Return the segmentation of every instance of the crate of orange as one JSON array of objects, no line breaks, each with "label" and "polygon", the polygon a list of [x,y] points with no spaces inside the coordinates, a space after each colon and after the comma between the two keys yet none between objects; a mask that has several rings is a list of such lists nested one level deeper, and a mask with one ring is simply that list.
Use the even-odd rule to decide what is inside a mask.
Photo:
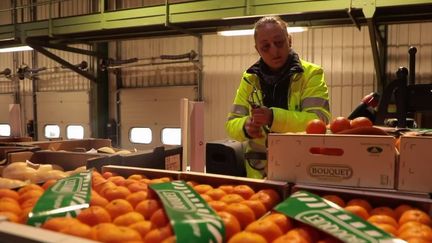
[{"label": "crate of orange", "polygon": [[330,187],[317,186],[311,185],[299,184],[292,187],[293,193],[300,191],[308,191],[320,196],[328,201],[334,203],[338,207],[355,215],[365,221],[377,227],[391,235],[400,238],[409,242],[432,242],[432,222],[431,218],[432,202],[430,198],[420,194],[411,194],[396,192],[354,190],[354,189]]},{"label": "crate of orange", "polygon": [[352,126],[348,119],[337,118],[330,124],[330,129],[326,129],[323,122],[311,121],[308,133],[296,133],[282,134],[270,133],[268,139],[268,178],[274,180],[281,180],[296,183],[311,183],[327,185],[362,187],[369,188],[384,188],[391,189],[395,188],[396,170],[396,157],[395,140],[393,136],[387,135],[380,128],[372,127],[372,123],[362,124],[362,120],[357,120]]}]

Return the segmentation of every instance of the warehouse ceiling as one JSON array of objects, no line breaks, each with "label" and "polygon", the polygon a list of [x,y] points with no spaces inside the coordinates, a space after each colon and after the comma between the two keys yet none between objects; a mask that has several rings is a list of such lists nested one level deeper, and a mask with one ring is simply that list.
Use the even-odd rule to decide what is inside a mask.
[{"label": "warehouse ceiling", "polygon": [[71,43],[79,43],[104,42],[110,40],[185,34],[198,34],[242,27],[250,27],[260,16],[272,14],[279,14],[292,26],[305,26],[354,25],[358,27],[366,24],[368,19],[373,19],[376,25],[406,22],[420,22],[432,20],[432,0],[413,0],[409,1],[401,0],[303,0],[293,1],[247,0],[243,1],[235,0],[204,0],[169,4],[169,0],[163,5],[96,13],[85,15],[6,25],[0,26],[0,46],[8,45],[12,42],[19,42],[23,43],[31,39],[46,42],[70,44]]}]

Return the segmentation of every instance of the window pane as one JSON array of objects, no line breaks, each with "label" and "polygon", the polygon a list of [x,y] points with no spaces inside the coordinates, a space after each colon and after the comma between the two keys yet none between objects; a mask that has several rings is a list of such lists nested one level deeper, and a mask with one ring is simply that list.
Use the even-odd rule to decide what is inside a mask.
[{"label": "window pane", "polygon": [[136,143],[147,144],[151,143],[152,139],[152,132],[150,128],[132,128],[130,131],[130,140],[132,143]]},{"label": "window pane", "polygon": [[68,126],[67,127],[67,133],[66,135],[68,139],[80,139],[84,138],[84,127],[80,125],[70,125]]},{"label": "window pane", "polygon": [[46,138],[59,138],[60,136],[60,127],[57,125],[47,125],[46,124],[44,133]]},{"label": "window pane", "polygon": [[8,124],[0,124],[0,136],[10,136],[11,134],[10,125]]},{"label": "window pane", "polygon": [[179,128],[164,128],[162,131],[162,143],[166,145],[181,145],[181,129]]}]

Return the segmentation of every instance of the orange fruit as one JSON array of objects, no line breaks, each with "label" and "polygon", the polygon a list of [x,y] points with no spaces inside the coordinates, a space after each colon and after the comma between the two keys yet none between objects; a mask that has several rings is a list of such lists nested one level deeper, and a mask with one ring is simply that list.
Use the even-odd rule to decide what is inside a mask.
[{"label": "orange fruit", "polygon": [[163,208],[159,208],[151,215],[150,220],[153,226],[154,225],[156,227],[162,227],[166,226],[169,222],[169,219],[166,214]]},{"label": "orange fruit", "polygon": [[10,189],[2,188],[0,190],[0,198],[6,197],[11,198],[17,201],[18,201],[19,197],[19,194],[15,191]]},{"label": "orange fruit", "polygon": [[430,227],[408,227],[410,228],[405,228],[404,230],[399,232],[397,236],[402,239],[407,240],[411,238],[419,238],[429,241],[427,242],[432,242],[432,231]]},{"label": "orange fruit", "polygon": [[57,182],[57,179],[50,179],[46,181],[42,184],[41,188],[42,187],[45,191],[46,190]]},{"label": "orange fruit", "polygon": [[245,200],[244,199],[242,196],[241,196],[237,194],[228,194],[224,196],[219,200],[222,201],[228,204],[234,203],[238,203]]},{"label": "orange fruit", "polygon": [[330,129],[332,132],[333,133],[337,133],[351,128],[350,120],[344,117],[336,117],[330,124]]},{"label": "orange fruit", "polygon": [[406,229],[411,228],[427,228],[432,229],[432,228],[426,225],[416,221],[410,221],[405,223],[401,225],[399,225],[399,226],[397,234],[399,234]]},{"label": "orange fruit", "polygon": [[206,194],[200,194],[201,197],[204,201],[209,202],[213,201],[213,198]]},{"label": "orange fruit", "polygon": [[109,201],[111,201],[115,199],[125,199],[128,195],[132,194],[131,193],[128,188],[127,188],[123,186],[117,186],[115,187],[106,189],[101,191],[100,195],[104,197]]},{"label": "orange fruit", "polygon": [[45,191],[37,190],[29,190],[25,192],[24,192],[21,194],[19,196],[18,202],[21,203],[31,198],[37,198],[41,197],[44,192]]},{"label": "orange fruit", "polygon": [[92,188],[102,196],[104,191],[107,189],[112,188],[114,188],[118,186],[113,183],[114,182],[108,181],[106,181],[100,184],[92,186],[94,187]]},{"label": "orange fruit", "polygon": [[399,224],[402,225],[407,222],[411,221],[415,221],[428,225],[428,226],[432,226],[432,221],[430,216],[424,212],[418,209],[411,209],[404,212],[399,219]]},{"label": "orange fruit", "polygon": [[111,181],[112,182],[118,186],[123,186],[125,182],[126,179],[124,177],[120,176],[112,176],[108,178],[107,177],[107,181]]},{"label": "orange fruit", "polygon": [[132,206],[127,200],[123,199],[115,199],[107,204],[105,207],[105,208],[111,216],[111,220],[115,220],[115,218],[123,214],[134,211]]},{"label": "orange fruit", "polygon": [[134,174],[130,175],[127,179],[134,180],[140,180],[144,178],[145,178],[145,176],[140,174]]},{"label": "orange fruit", "polygon": [[162,241],[161,243],[176,243],[176,236],[172,235],[173,236],[170,236]]},{"label": "orange fruit", "polygon": [[84,238],[90,238],[91,236],[91,227],[78,221],[78,222],[73,223],[66,225],[66,227],[61,228],[58,232],[67,234]]},{"label": "orange fruit", "polygon": [[193,187],[193,188],[197,193],[202,194],[203,194],[212,189],[214,188],[210,185],[206,184],[199,184]]},{"label": "orange fruit", "polygon": [[147,197],[148,193],[145,191],[138,191],[133,193],[132,193],[127,196],[126,199],[126,200],[130,202],[131,205],[135,208],[138,203],[145,200]]},{"label": "orange fruit", "polygon": [[326,125],[322,120],[318,119],[313,119],[307,123],[306,129],[306,133],[309,134],[325,134],[327,129],[326,126]]},{"label": "orange fruit", "polygon": [[251,208],[254,213],[256,219],[258,219],[262,216],[267,212],[267,210],[263,203],[261,201],[255,200],[246,200],[239,202],[242,204],[244,204],[250,208]]},{"label": "orange fruit", "polygon": [[193,188],[195,186],[199,184],[198,182],[194,181],[188,181],[185,183],[189,185],[189,186]]},{"label": "orange fruit", "polygon": [[272,242],[274,240],[278,237],[283,235],[283,233],[280,229],[277,224],[269,220],[259,220],[251,223],[245,228],[245,231],[252,232],[259,234],[265,238],[268,242]]},{"label": "orange fruit", "polygon": [[161,206],[160,202],[154,199],[147,199],[141,202],[136,205],[135,210],[136,211],[143,215],[146,220],[149,220],[153,213],[157,211],[157,210],[161,208]]},{"label": "orange fruit", "polygon": [[218,200],[227,194],[226,193],[226,192],[219,188],[214,188],[209,190],[204,194],[209,196],[214,200]]},{"label": "orange fruit", "polygon": [[223,222],[225,227],[225,242],[231,238],[232,236],[241,231],[241,227],[239,222],[236,217],[235,217],[231,214],[225,211],[221,211],[216,213],[219,215]]},{"label": "orange fruit", "polygon": [[345,208],[346,204],[344,200],[340,197],[336,195],[326,195],[324,196],[323,197],[323,198],[334,203],[343,208],[344,206]]},{"label": "orange fruit", "polygon": [[113,172],[107,171],[105,172],[103,172],[102,175],[103,178],[107,179],[113,176],[114,176]]},{"label": "orange fruit", "polygon": [[267,243],[266,239],[262,236],[256,233],[244,231],[243,231],[234,235],[228,242],[229,243]]},{"label": "orange fruit", "polygon": [[392,217],[388,215],[382,214],[380,215],[371,215],[367,220],[367,221],[372,223],[387,224],[394,226],[396,229],[400,226],[399,225],[396,220]]},{"label": "orange fruit", "polygon": [[234,189],[234,186],[232,185],[221,185],[217,188],[221,189],[227,193],[225,194],[229,194],[233,193]]},{"label": "orange fruit", "polygon": [[33,208],[31,207],[27,207],[29,208],[23,208],[21,214],[17,216],[19,216],[19,222],[24,224],[26,223],[28,218],[28,214],[32,211]]},{"label": "orange fruit", "polygon": [[83,223],[88,224],[86,225],[92,226],[96,225],[100,223],[110,223],[111,221],[111,216],[105,208],[100,206],[90,206],[90,207],[83,210],[78,214],[77,219]]},{"label": "orange fruit", "polygon": [[147,191],[148,191],[148,184],[145,183],[140,181],[135,181],[127,185],[127,189],[128,188],[130,192]]},{"label": "orange fruit", "polygon": [[329,236],[323,239],[318,241],[317,243],[343,243],[343,242],[336,238]]},{"label": "orange fruit", "polygon": [[369,118],[365,117],[357,117],[350,121],[351,128],[368,127],[372,127],[373,125],[372,121]]},{"label": "orange fruit", "polygon": [[365,208],[358,205],[350,205],[343,208],[347,211],[350,212],[363,219],[366,220],[369,218],[369,214]]},{"label": "orange fruit", "polygon": [[51,218],[44,222],[41,227],[42,228],[49,230],[55,231],[59,231],[69,225],[74,225],[81,222],[79,220],[75,218],[65,217],[54,217],[56,218]]},{"label": "orange fruit", "polygon": [[102,223],[92,227],[91,232],[91,239],[103,242],[118,243],[136,240],[141,240],[141,235],[136,231],[130,228],[122,226],[116,226],[115,224],[109,223]]},{"label": "orange fruit", "polygon": [[12,212],[4,211],[0,211],[0,216],[3,216],[7,218],[9,222],[19,223],[20,221],[20,219],[18,215]]},{"label": "orange fruit", "polygon": [[226,208],[227,204],[225,202],[221,201],[212,201],[208,202],[208,204],[213,210],[218,211],[222,211]]},{"label": "orange fruit", "polygon": [[265,220],[269,220],[277,224],[283,233],[286,233],[293,228],[293,223],[290,218],[289,218],[285,215],[281,213],[275,212],[270,213],[272,214],[267,215],[262,219]]},{"label": "orange fruit", "polygon": [[149,221],[144,220],[142,221],[136,222],[128,226],[130,228],[135,230],[140,233],[141,236],[144,240],[144,238],[148,232],[149,232],[154,228],[151,222]]},{"label": "orange fruit", "polygon": [[134,223],[141,222],[139,221],[144,221],[144,217],[139,213],[134,211],[132,211],[119,216],[115,218],[113,222],[115,225],[122,226],[128,226]]},{"label": "orange fruit", "polygon": [[43,192],[45,190],[42,187],[36,184],[29,184],[22,187],[17,191],[19,195],[21,195],[26,192],[29,191],[34,190],[38,190]]},{"label": "orange fruit", "polygon": [[170,225],[167,225],[167,226],[160,228],[153,229],[149,232],[148,232],[144,238],[144,242],[154,243],[161,242],[166,239],[173,235],[173,232]]},{"label": "orange fruit", "polygon": [[4,211],[13,213],[17,215],[21,215],[20,214],[22,210],[19,204],[15,202],[16,201],[12,199],[9,201],[3,199],[7,199],[5,197],[0,200],[0,211]]},{"label": "orange fruit", "polygon": [[302,228],[298,227],[300,228],[296,228],[289,230],[286,234],[286,235],[288,238],[292,238],[298,240],[301,242],[306,241],[304,242],[316,242],[316,240],[314,241],[314,236],[311,235],[309,231],[304,228]]},{"label": "orange fruit", "polygon": [[250,186],[246,185],[236,185],[238,186],[234,186],[233,191],[232,193],[237,194],[241,196],[246,200],[250,198],[251,196],[255,194],[255,192]]},{"label": "orange fruit", "polygon": [[350,206],[355,205],[363,207],[368,213],[372,210],[372,206],[371,205],[367,200],[363,199],[355,198],[356,199],[352,199],[347,202],[346,206]]},{"label": "orange fruit", "polygon": [[394,236],[398,235],[397,234],[397,228],[393,225],[385,223],[379,223],[371,222],[373,225]]},{"label": "orange fruit", "polygon": [[258,192],[251,196],[250,200],[258,200],[262,202],[265,206],[267,210],[271,210],[275,206],[281,201],[281,197],[279,196],[278,192],[273,189],[262,189],[258,191]]},{"label": "orange fruit", "polygon": [[149,179],[151,180],[147,183],[150,184],[157,184],[167,182],[165,179],[159,178],[155,178],[153,179]]},{"label": "orange fruit", "polygon": [[409,205],[405,204],[400,204],[402,205],[397,206],[394,210],[396,216],[396,220],[399,220],[400,216],[406,211],[410,209],[413,209],[413,207]]},{"label": "orange fruit", "polygon": [[254,212],[247,206],[243,204],[239,203],[232,203],[227,206],[225,210],[226,211],[230,213],[235,217],[236,217],[239,222],[242,229],[244,229],[247,225],[256,220]]},{"label": "orange fruit", "polygon": [[370,215],[387,215],[395,219],[396,221],[396,214],[392,208],[384,206],[380,207],[373,208],[370,212]]},{"label": "orange fruit", "polygon": [[105,207],[109,202],[108,200],[101,196],[97,194],[92,194],[90,200],[90,206],[100,206]]}]

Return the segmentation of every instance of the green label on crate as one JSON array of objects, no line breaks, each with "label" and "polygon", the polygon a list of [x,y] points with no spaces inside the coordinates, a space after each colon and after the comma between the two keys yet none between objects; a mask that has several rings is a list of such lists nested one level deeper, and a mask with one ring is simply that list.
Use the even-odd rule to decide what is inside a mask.
[{"label": "green label on crate", "polygon": [[88,208],[91,196],[91,182],[92,174],[91,170],[88,170],[57,181],[54,185],[47,189],[37,202],[29,216],[27,224],[39,227],[47,220],[54,217],[61,217],[65,216],[76,217],[82,208]]},{"label": "green label on crate", "polygon": [[325,232],[345,242],[371,243],[378,242],[394,243],[399,242],[405,242],[394,238],[389,234],[351,213],[346,211],[339,207],[335,207],[326,200],[314,194],[304,191],[298,191],[293,194],[287,199],[275,207],[276,210],[292,218],[312,226]]},{"label": "green label on crate", "polygon": [[223,242],[223,238],[225,235],[225,230],[223,222],[220,218],[208,205],[204,199],[187,184],[183,181],[173,181],[171,182],[150,185],[150,188],[156,191],[163,204],[166,213],[173,227],[176,237],[176,242],[179,243],[218,242]]}]

